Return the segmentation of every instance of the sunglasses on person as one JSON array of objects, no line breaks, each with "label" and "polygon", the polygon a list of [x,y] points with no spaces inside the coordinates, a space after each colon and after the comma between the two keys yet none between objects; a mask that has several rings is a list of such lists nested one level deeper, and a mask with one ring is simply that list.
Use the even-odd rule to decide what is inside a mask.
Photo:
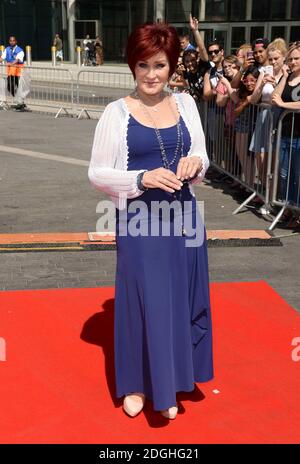
[{"label": "sunglasses on person", "polygon": [[215,55],[219,54],[220,50],[221,49],[215,49],[217,50],[208,51],[208,54],[211,55],[215,54]]}]

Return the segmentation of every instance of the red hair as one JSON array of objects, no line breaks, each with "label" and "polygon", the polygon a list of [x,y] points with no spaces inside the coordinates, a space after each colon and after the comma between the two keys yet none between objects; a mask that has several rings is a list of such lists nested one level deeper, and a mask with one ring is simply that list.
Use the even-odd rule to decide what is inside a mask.
[{"label": "red hair", "polygon": [[135,28],[135,29],[129,36],[126,49],[127,61],[133,75],[135,78],[135,67],[138,61],[146,60],[157,53],[164,52],[167,56],[170,68],[169,77],[174,73],[180,52],[180,41],[175,28],[165,23],[153,23],[155,24],[146,23]]}]

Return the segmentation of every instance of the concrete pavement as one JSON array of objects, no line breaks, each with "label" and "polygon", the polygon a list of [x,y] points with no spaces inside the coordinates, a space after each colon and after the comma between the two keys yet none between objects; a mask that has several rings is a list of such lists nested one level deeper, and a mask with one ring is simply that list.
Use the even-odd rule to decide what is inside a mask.
[{"label": "concrete pavement", "polygon": [[[94,132],[97,121],[62,118],[54,120],[51,116],[32,113],[2,112],[0,114],[0,193],[1,197],[0,212],[0,234],[34,232],[86,232],[95,230],[97,218],[96,205],[105,196],[91,187],[87,178],[87,169],[90,156]],[[85,251],[81,252],[62,251],[50,252],[0,253],[1,290],[17,289],[114,285],[115,261],[115,251]],[[292,305],[300,310],[300,301],[297,277],[300,269],[299,235],[291,235],[290,231],[276,229],[276,235],[289,235],[281,239],[283,247],[265,247],[209,248],[210,271],[211,281],[247,281],[265,279]],[[207,181],[196,189],[197,199],[205,201],[205,220],[207,229],[265,229],[268,224],[267,220],[249,210],[232,217],[232,212],[243,199],[225,184],[214,184]]]}]

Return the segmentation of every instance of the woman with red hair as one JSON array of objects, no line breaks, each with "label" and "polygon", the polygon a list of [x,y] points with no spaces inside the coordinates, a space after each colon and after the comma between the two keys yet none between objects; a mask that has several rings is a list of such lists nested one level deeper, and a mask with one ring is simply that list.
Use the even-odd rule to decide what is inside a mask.
[{"label": "woman with red hair", "polygon": [[154,410],[159,411],[168,419],[175,419],[178,409],[176,393],[180,391],[194,391],[194,382],[205,382],[213,377],[211,320],[209,294],[207,252],[205,230],[192,187],[201,182],[209,165],[201,122],[194,99],[189,94],[172,94],[164,90],[176,67],[181,46],[174,27],[161,24],[143,24],[136,28],[128,39],[127,50],[128,63],[136,82],[135,91],[126,97],[110,103],[106,108],[96,128],[89,171],[89,179],[96,188],[110,195],[116,207],[116,232],[117,256],[114,333],[116,390],[117,397],[124,397],[123,410],[133,418],[143,409],[146,398],[152,401]]}]

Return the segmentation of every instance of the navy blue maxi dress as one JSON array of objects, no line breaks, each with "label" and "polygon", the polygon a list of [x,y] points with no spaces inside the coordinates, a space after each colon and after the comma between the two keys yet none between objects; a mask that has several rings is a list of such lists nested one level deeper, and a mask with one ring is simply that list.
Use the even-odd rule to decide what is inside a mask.
[{"label": "navy blue maxi dress", "polygon": [[[176,391],[194,391],[194,382],[204,382],[213,378],[212,339],[207,252],[205,230],[195,200],[186,184],[182,189],[181,198],[179,192],[175,192],[177,197],[195,227],[202,237],[198,246],[186,246],[187,235],[175,233],[174,220],[176,213],[169,215],[170,235],[164,235],[161,228],[156,235],[149,233],[136,235],[123,233],[136,213],[130,210],[133,201],[141,201],[146,208],[142,208],[139,225],[142,230],[151,226],[154,217],[158,217],[160,226],[166,221],[161,213],[153,214],[150,207],[156,202],[174,202],[174,195],[159,189],[149,189],[136,199],[127,200],[126,217],[123,216],[124,212],[117,210],[116,233],[117,255],[114,334],[116,391],[117,397],[136,392],[143,392],[153,403],[154,410],[162,410],[176,405]],[[163,166],[160,147],[154,129],[141,124],[130,115],[127,134],[128,154],[128,170],[153,169]],[[177,130],[175,125],[160,131],[169,161],[173,159],[177,141]],[[187,154],[191,143],[190,136],[182,118],[180,118],[184,145],[183,154]],[[170,167],[175,173],[179,159]]]}]

